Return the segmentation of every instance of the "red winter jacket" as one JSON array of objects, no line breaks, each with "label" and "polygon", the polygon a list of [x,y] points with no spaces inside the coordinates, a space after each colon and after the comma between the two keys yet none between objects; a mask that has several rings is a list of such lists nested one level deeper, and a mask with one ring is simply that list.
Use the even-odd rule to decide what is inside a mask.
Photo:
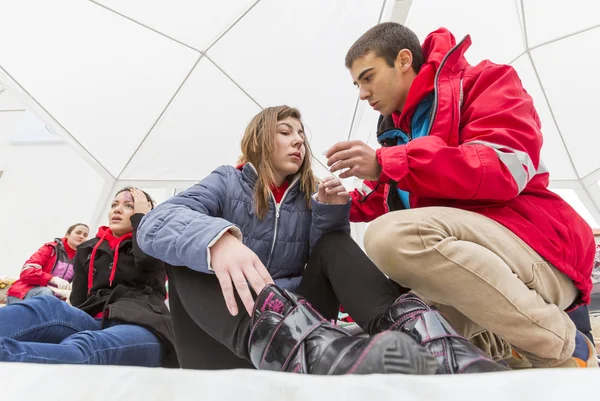
[{"label": "red winter jacket", "polygon": [[[73,276],[73,260],[76,251],[70,248],[65,238],[62,238],[45,244],[34,253],[26,262],[23,267],[18,280],[13,283],[7,293],[7,295],[23,299],[28,292],[35,287],[42,286],[46,286],[51,278],[56,275],[70,282]],[[60,251],[64,253],[61,256],[61,263],[57,265],[57,257]]]},{"label": "red winter jacket", "polygon": [[434,90],[433,116],[428,136],[416,139],[403,146],[384,147],[377,150],[377,156],[383,172],[378,182],[366,182],[362,190],[354,190],[350,221],[370,221],[390,210],[389,183],[396,182],[398,188],[410,192],[410,208],[432,206],[453,207],[477,212],[498,222],[512,231],[540,255],[572,279],[582,295],[577,303],[590,303],[591,276],[595,247],[594,238],[590,227],[564,200],[548,189],[549,177],[540,160],[542,141],[541,124],[531,98],[524,88],[515,70],[510,66],[484,61],[474,66],[469,65],[463,55],[472,42],[467,35],[457,46],[451,33],[442,28],[428,35],[422,47],[426,61],[411,86],[402,114],[393,119],[395,126],[408,134],[415,108],[424,96]]}]

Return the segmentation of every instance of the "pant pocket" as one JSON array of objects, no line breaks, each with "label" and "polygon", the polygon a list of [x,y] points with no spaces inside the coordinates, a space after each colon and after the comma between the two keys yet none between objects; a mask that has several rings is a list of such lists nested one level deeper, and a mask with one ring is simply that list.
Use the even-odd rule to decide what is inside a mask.
[{"label": "pant pocket", "polygon": [[525,284],[531,289],[537,292],[543,298],[546,303],[554,304],[563,309],[567,308],[575,299],[577,292],[572,281],[568,277],[548,263],[544,261],[534,262],[532,266],[532,278],[530,282]]},{"label": "pant pocket", "polygon": [[541,268],[543,271],[544,264],[548,264],[542,261],[540,262],[536,262],[532,263],[530,267],[519,272],[519,278],[528,288],[533,289],[538,285],[538,278],[539,274],[538,273]]}]

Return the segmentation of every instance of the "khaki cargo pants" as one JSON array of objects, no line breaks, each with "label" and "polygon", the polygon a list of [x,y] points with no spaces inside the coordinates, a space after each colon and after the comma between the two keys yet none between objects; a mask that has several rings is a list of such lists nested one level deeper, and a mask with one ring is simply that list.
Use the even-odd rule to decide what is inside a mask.
[{"label": "khaki cargo pants", "polygon": [[364,246],[369,256],[382,271],[396,282],[413,290],[444,313],[457,332],[498,360],[510,357],[512,346],[536,367],[549,367],[558,365],[571,356],[574,349],[575,326],[564,310],[569,307],[578,295],[578,291],[570,279],[547,262],[507,228],[484,216],[455,208],[429,207],[389,213],[372,222],[365,235]]}]

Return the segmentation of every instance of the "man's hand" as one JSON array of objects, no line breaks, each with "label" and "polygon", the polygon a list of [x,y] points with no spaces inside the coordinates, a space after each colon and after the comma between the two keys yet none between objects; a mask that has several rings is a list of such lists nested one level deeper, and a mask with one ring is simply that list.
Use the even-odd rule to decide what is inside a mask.
[{"label": "man's hand", "polygon": [[343,172],[338,176],[341,178],[355,177],[368,180],[375,181],[379,179],[382,170],[377,160],[376,151],[362,141],[355,140],[353,141],[346,141],[337,143],[327,151],[326,156],[328,159],[327,164],[332,172],[338,171],[344,169],[349,169]]}]

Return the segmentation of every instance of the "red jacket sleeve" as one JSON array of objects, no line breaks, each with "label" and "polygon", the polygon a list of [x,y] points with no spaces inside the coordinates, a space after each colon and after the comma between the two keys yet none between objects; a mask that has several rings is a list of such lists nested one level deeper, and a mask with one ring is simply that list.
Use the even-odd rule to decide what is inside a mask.
[{"label": "red jacket sleeve", "polygon": [[368,181],[364,181],[362,187],[351,192],[350,193],[352,200],[350,212],[350,222],[369,222],[382,215],[385,213],[385,197],[384,190],[385,186],[383,182]]},{"label": "red jacket sleeve", "polygon": [[511,66],[500,65],[486,68],[473,82],[461,111],[460,142],[458,146],[449,146],[440,136],[432,135],[416,139],[403,146],[377,149],[377,155],[383,173],[398,183],[399,188],[421,197],[473,200],[506,201],[518,195],[534,175],[539,166],[542,141],[540,123],[531,98],[523,88],[517,74]]},{"label": "red jacket sleeve", "polygon": [[54,248],[49,244],[45,244],[28,259],[22,269],[20,276],[21,281],[26,284],[40,286],[46,286],[48,282],[53,276],[48,273],[43,271],[43,268],[46,267],[54,256]]}]

